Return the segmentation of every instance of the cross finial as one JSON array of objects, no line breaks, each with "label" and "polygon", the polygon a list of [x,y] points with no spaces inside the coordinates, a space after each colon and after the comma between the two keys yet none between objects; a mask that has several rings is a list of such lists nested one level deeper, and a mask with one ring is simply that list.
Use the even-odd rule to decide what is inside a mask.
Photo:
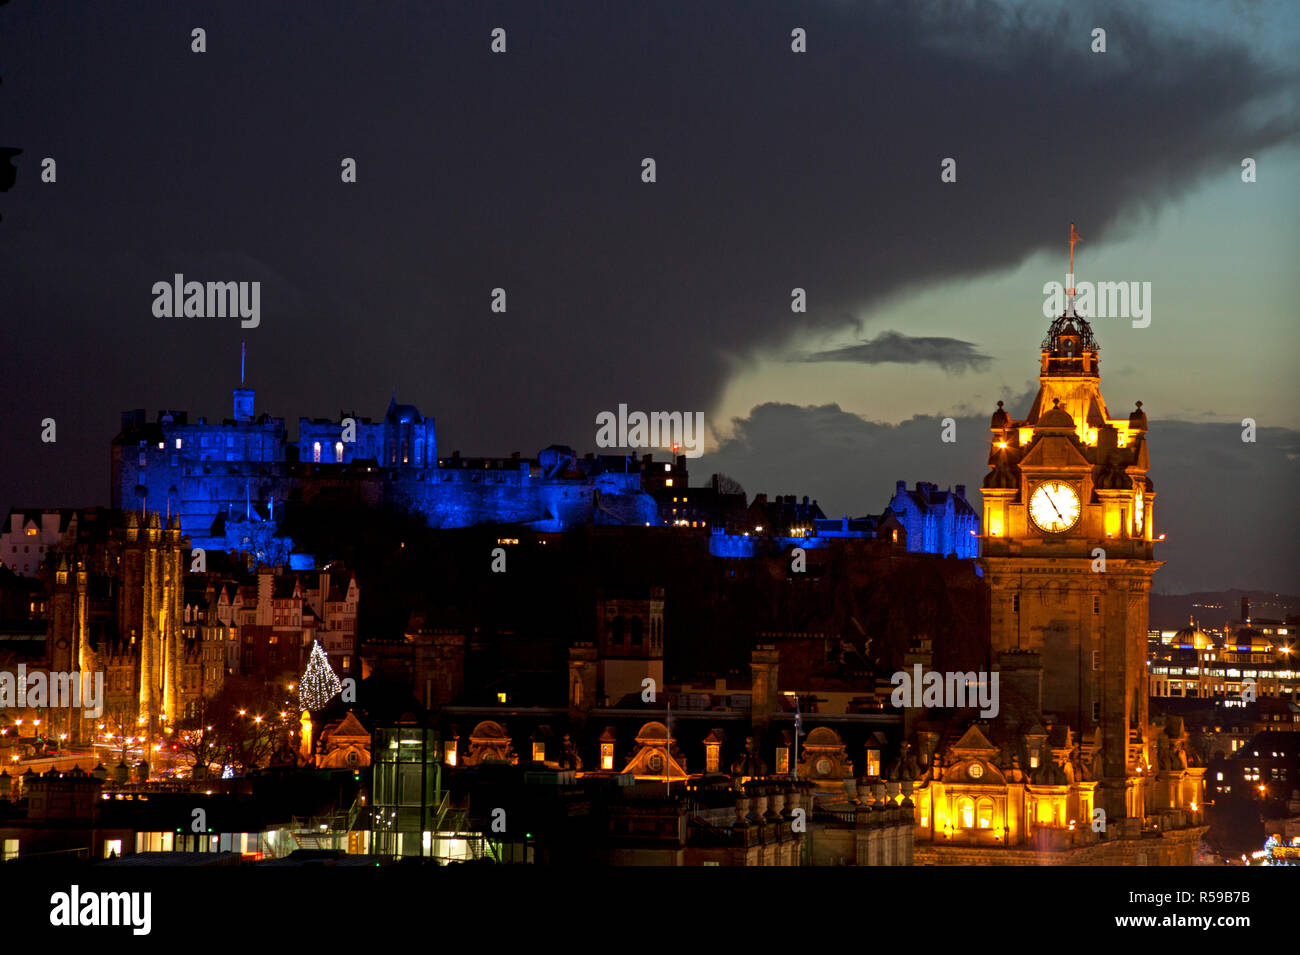
[{"label": "cross finial", "polygon": [[1071,222],[1070,227],[1069,248],[1070,246],[1069,259],[1069,272],[1072,277],[1074,273],[1073,264],[1073,255],[1074,247],[1081,239],[1075,228],[1075,224]]}]

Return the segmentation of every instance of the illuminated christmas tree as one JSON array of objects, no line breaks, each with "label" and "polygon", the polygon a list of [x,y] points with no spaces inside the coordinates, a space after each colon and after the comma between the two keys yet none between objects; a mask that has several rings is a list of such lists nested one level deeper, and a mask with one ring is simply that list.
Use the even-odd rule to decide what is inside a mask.
[{"label": "illuminated christmas tree", "polygon": [[326,653],[318,642],[314,642],[312,651],[305,671],[299,683],[300,710],[320,710],[335,696],[343,690],[342,684],[330,666]]}]

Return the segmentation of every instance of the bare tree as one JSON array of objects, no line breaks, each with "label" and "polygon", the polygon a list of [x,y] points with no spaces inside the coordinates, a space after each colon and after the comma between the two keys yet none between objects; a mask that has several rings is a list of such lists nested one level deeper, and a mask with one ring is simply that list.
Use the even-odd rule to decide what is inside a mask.
[{"label": "bare tree", "polygon": [[204,698],[197,713],[180,721],[173,739],[173,747],[175,751],[192,759],[196,774],[206,774],[213,764],[221,765],[226,745],[223,739],[223,733],[218,730],[218,721],[224,716],[216,708],[214,701]]},{"label": "bare tree", "polygon": [[714,474],[715,489],[718,494],[738,494],[742,495],[746,493],[744,488],[737,480],[726,474]]}]

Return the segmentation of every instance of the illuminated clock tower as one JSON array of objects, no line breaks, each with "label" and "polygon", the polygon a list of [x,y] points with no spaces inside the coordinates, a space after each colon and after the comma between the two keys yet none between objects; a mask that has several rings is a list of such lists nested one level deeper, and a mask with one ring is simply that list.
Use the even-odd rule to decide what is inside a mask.
[{"label": "illuminated clock tower", "polygon": [[[1041,346],[1040,389],[1024,420],[1013,420],[999,402],[991,422],[990,470],[982,487],[984,513],[980,563],[992,594],[991,632],[993,659],[1008,651],[1034,651],[1041,662],[1041,711],[1059,717],[1078,733],[1082,760],[1098,783],[1097,804],[1112,818],[1143,818],[1151,767],[1146,764],[1148,598],[1153,574],[1163,563],[1154,559],[1154,486],[1148,477],[1147,418],[1139,403],[1128,417],[1112,418],[1100,389],[1099,349],[1089,323],[1075,313],[1073,287],[1064,313],[1052,322]],[[1075,234],[1071,226],[1071,282]]]}]

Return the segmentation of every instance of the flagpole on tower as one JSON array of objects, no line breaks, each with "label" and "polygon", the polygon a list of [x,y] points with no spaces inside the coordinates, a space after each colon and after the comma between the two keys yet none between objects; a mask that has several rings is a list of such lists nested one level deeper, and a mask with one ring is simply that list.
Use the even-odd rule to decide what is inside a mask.
[{"label": "flagpole on tower", "polygon": [[665,770],[666,795],[671,796],[670,756],[671,750],[671,733],[672,729],[671,710],[671,701],[666,702],[666,737]]},{"label": "flagpole on tower", "polygon": [[1068,298],[1068,312],[1071,316],[1075,316],[1075,300],[1076,292],[1073,259],[1074,247],[1081,239],[1075,228],[1073,221],[1070,225],[1069,248],[1069,264],[1068,281],[1070,286],[1067,290]]},{"label": "flagpole on tower", "polygon": [[796,692],[796,711],[794,725],[794,759],[791,768],[791,775],[797,778],[798,752],[798,743],[802,730],[802,724],[801,715],[799,707],[799,698]]}]

